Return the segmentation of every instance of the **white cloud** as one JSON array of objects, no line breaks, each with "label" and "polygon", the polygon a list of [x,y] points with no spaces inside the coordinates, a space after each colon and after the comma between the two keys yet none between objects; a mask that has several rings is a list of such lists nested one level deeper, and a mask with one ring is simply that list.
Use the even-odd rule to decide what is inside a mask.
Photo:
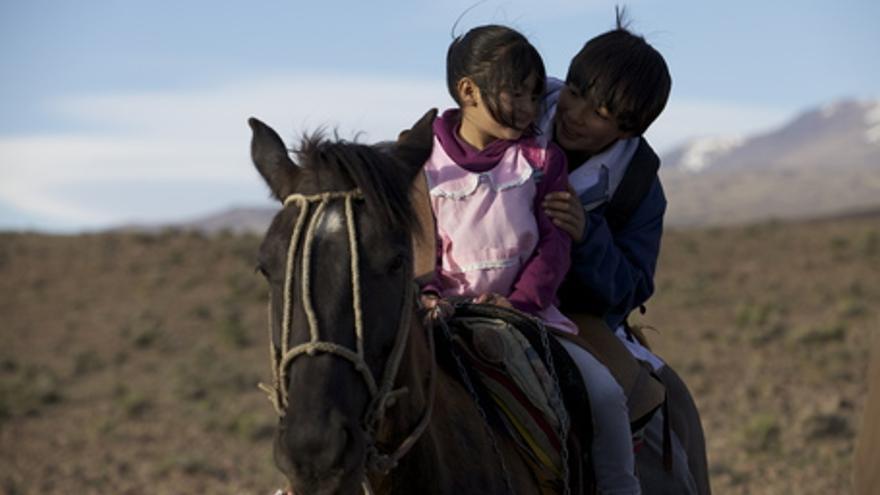
[{"label": "white cloud", "polygon": [[[290,143],[303,132],[324,126],[339,130],[341,137],[352,138],[359,132],[358,140],[368,142],[394,138],[400,130],[415,121],[427,107],[449,103],[442,81],[404,80],[341,74],[308,74],[281,76],[180,92],[154,92],[80,96],[57,102],[54,107],[72,121],[88,124],[100,132],[34,135],[22,137],[0,137],[0,198],[22,211],[74,223],[84,227],[99,227],[135,219],[143,221],[168,220],[169,210],[183,216],[229,206],[229,199],[219,196],[197,205],[184,202],[175,208],[156,208],[153,215],[138,206],[122,202],[109,206],[95,200],[90,208],[72,194],[65,195],[58,191],[74,191],[78,185],[93,187],[104,182],[109,199],[116,183],[144,182],[144,188],[173,180],[212,183],[240,182],[251,191],[262,188],[248,157],[250,130],[245,120],[253,115],[273,126]],[[155,191],[154,197],[161,201],[163,191]]]},{"label": "white cloud", "polygon": [[[238,149],[229,141],[215,143],[195,142],[172,136],[117,137],[72,134],[0,139],[0,198],[23,211],[85,226],[101,226],[127,220],[134,206],[121,202],[100,207],[86,206],[78,195],[69,193],[78,187],[93,186],[97,183],[105,183],[108,195],[114,188],[114,184],[147,181],[153,182],[202,179],[207,183],[219,181],[256,180],[253,170],[249,169],[246,149]],[[161,191],[156,191],[156,201],[161,201]],[[93,198],[95,204],[100,204],[99,198]],[[101,190],[93,193],[101,196]],[[181,208],[186,212],[192,208]]]},{"label": "white cloud", "polygon": [[[350,138],[360,131],[363,143],[393,138],[431,106],[445,107],[451,104],[443,81],[398,79],[340,73],[279,75],[263,79],[240,81],[208,88],[174,91],[88,95],[69,98],[52,104],[63,116],[99,131],[0,137],[0,200],[26,213],[90,229],[131,221],[167,221],[224,208],[253,194],[255,203],[265,199],[258,191],[265,190],[248,157],[250,132],[245,119],[254,115],[275,128],[291,144],[300,133],[323,126],[338,128],[342,137]],[[693,135],[744,133],[781,122],[788,113],[781,110],[713,102],[672,101],[648,135],[659,150]],[[170,195],[163,188],[174,182],[204,188],[188,200],[185,194]],[[120,198],[118,185],[138,184],[137,202]],[[153,209],[140,203],[152,199],[158,203]],[[92,201],[82,201],[85,190]]]},{"label": "white cloud", "polygon": [[185,139],[202,138],[216,143],[220,139],[250,134],[245,120],[254,115],[272,125],[283,135],[324,125],[338,125],[345,132],[365,131],[365,140],[380,140],[394,136],[404,126],[415,120],[418,109],[426,110],[429,106],[449,102],[443,81],[407,80],[345,74],[294,74],[233,83],[217,87],[189,91],[160,93],[131,93],[82,97],[58,103],[60,109],[73,117],[102,124],[137,129],[140,134],[177,135]]}]

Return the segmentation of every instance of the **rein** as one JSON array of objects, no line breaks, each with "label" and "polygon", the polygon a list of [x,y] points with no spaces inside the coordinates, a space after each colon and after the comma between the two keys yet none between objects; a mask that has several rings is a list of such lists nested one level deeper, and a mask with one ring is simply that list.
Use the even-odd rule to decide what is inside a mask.
[{"label": "rein", "polygon": [[[326,192],[312,195],[292,194],[285,199],[284,206],[295,204],[300,208],[291,237],[287,255],[284,283],[281,346],[280,353],[275,347],[272,336],[271,303],[270,310],[269,339],[273,378],[273,387],[261,383],[259,387],[266,392],[279,417],[284,417],[289,403],[287,387],[288,369],[297,358],[328,354],[347,360],[361,375],[371,395],[371,401],[361,422],[367,439],[367,469],[386,475],[412,447],[428,427],[432,413],[437,376],[432,324],[428,325],[428,343],[431,355],[431,370],[427,404],[419,422],[392,454],[381,454],[376,446],[375,436],[384,418],[386,409],[400,396],[409,392],[406,387],[393,388],[409,336],[416,293],[415,284],[407,284],[394,345],[380,380],[375,378],[364,357],[364,335],[357,234],[354,218],[353,201],[364,197],[359,188],[347,191]],[[351,278],[356,346],[354,350],[330,341],[322,341],[316,316],[312,304],[310,279],[311,253],[317,223],[330,200],[345,200],[345,215],[351,264]],[[310,341],[291,347],[292,287],[297,244],[303,235],[302,286],[302,304],[310,330]],[[366,476],[363,483],[364,493],[373,494]],[[314,212],[306,227],[306,218],[315,203]]]}]

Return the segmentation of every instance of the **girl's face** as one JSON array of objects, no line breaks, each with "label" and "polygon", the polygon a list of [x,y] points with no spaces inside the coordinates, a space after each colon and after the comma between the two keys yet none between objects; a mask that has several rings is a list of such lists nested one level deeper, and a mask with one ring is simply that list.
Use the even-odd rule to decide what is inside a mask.
[{"label": "girl's face", "polygon": [[591,156],[600,152],[621,138],[629,138],[631,134],[620,130],[617,121],[604,106],[597,107],[593,104],[575,87],[567,84],[560,94],[554,124],[554,133],[556,141],[563,149],[569,152],[580,152]]},{"label": "girl's face", "polygon": [[464,106],[463,119],[466,124],[484,136],[487,142],[496,139],[514,140],[520,138],[524,132],[529,128],[537,117],[539,96],[534,91],[538,79],[534,75],[529,77],[521,87],[508,90],[502,90],[499,94],[497,112],[513,125],[504,124],[495,119],[489,109],[485,94],[481,92],[479,88],[474,85],[473,104]]}]

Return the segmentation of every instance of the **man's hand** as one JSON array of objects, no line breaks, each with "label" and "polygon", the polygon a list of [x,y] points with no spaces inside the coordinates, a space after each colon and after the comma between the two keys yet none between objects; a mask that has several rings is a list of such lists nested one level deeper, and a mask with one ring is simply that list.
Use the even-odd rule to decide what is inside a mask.
[{"label": "man's hand", "polygon": [[567,191],[560,191],[549,193],[545,198],[542,204],[546,214],[557,227],[570,235],[574,242],[580,242],[583,238],[586,225],[586,218],[585,213],[577,195],[570,185]]}]

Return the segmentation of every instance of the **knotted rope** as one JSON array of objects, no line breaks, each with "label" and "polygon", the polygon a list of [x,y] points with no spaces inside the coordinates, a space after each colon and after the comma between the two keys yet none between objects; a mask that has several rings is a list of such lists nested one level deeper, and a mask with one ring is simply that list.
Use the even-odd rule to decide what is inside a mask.
[{"label": "knotted rope", "polygon": [[[284,417],[289,403],[287,387],[288,369],[296,358],[324,353],[333,355],[349,361],[362,376],[372,398],[363,419],[368,448],[367,467],[386,475],[410,449],[428,426],[432,412],[436,377],[436,361],[434,353],[432,324],[428,326],[428,341],[432,359],[428,401],[421,419],[411,433],[392,455],[381,454],[375,446],[375,435],[385,414],[386,407],[399,396],[409,391],[404,387],[394,390],[393,386],[397,375],[409,335],[416,291],[414,284],[407,284],[394,344],[380,381],[374,377],[364,357],[364,334],[357,233],[353,205],[354,200],[364,198],[359,188],[347,191],[327,192],[312,195],[292,194],[285,199],[284,206],[295,204],[299,209],[288,248],[284,279],[281,347],[278,351],[273,344],[270,306],[269,340],[273,379],[272,388],[261,383],[259,387],[266,392],[279,417]],[[356,349],[353,350],[330,341],[322,341],[316,316],[312,305],[310,273],[312,246],[318,221],[330,200],[343,199],[351,265],[351,283]],[[314,203],[318,203],[304,232],[302,268],[302,305],[309,328],[310,341],[290,348],[293,299],[292,288],[297,246],[310,211]],[[363,486],[365,493],[373,493],[366,478]],[[407,265],[407,274],[413,270]]]}]

